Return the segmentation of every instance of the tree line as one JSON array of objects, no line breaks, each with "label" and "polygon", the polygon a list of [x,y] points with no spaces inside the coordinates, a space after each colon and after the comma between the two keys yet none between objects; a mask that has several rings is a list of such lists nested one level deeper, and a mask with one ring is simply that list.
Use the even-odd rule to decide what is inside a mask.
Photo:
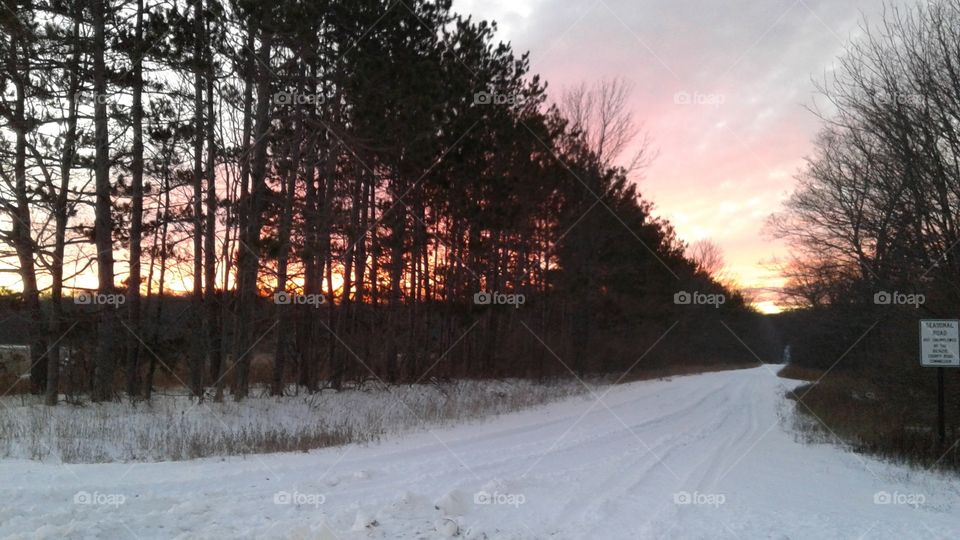
[{"label": "tree line", "polygon": [[[16,311],[26,324],[31,356],[30,388],[54,405],[67,386],[96,400],[149,398],[159,370],[178,379],[197,396],[244,398],[259,381],[277,396],[292,384],[312,392],[362,378],[416,382],[428,377],[541,376],[625,370],[651,345],[667,340],[647,362],[702,356],[701,344],[726,340],[721,358],[738,361],[749,355],[718,322],[743,331],[759,322],[741,295],[719,283],[639,194],[634,180],[651,155],[627,109],[628,85],[619,79],[584,85],[551,104],[541,79],[529,71],[529,59],[494,39],[495,25],[453,13],[450,0],[228,0],[4,0],[0,119],[0,201],[4,270],[17,276]],[[723,306],[679,305],[673,301],[678,290],[725,296]],[[258,373],[257,355],[269,357],[265,373]]]},{"label": "tree line", "polygon": [[851,43],[832,74],[819,84],[818,112],[825,123],[795,191],[771,225],[792,246],[793,258],[784,268],[787,281],[783,298],[810,315],[795,327],[792,351],[795,361],[826,368],[842,360],[840,368],[857,368],[891,384],[919,384],[926,374],[919,369],[917,345],[918,318],[957,318],[960,297],[960,127],[960,1],[940,0],[909,8],[889,7],[879,23],[863,26],[863,37]]}]

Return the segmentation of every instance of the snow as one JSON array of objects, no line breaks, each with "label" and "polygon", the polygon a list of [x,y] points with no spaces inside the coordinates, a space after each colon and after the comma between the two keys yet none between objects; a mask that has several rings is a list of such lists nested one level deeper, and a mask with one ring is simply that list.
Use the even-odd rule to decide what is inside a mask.
[{"label": "snow", "polygon": [[237,402],[229,397],[222,403],[198,403],[187,394],[154,395],[149,404],[125,402],[87,403],[80,407],[67,404],[53,408],[42,405],[41,396],[0,396],[0,458],[22,458],[79,463],[180,460],[202,457],[302,450],[355,442],[367,442],[421,428],[466,423],[477,418],[509,412],[583,393],[585,388],[575,380],[563,379],[540,382],[507,378],[503,380],[466,380],[390,386],[368,383],[365,387],[281,397],[256,396]]},{"label": "snow", "polygon": [[769,366],[757,368],[619,385],[579,397],[474,423],[389,436],[376,444],[328,448],[301,454],[277,454],[174,462],[67,465],[8,459],[0,462],[0,538],[300,538],[307,539],[410,538],[522,539],[537,538],[960,538],[960,495],[953,477],[881,462],[828,444],[805,445],[794,440],[791,405],[782,395],[797,382],[777,378]]}]

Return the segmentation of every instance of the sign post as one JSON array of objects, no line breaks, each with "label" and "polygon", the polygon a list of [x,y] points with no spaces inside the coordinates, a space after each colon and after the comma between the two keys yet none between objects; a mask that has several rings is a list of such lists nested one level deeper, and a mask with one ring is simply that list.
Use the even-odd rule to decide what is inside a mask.
[{"label": "sign post", "polygon": [[937,367],[938,377],[938,439],[941,445],[945,442],[945,412],[944,371],[943,367]]},{"label": "sign post", "polygon": [[938,399],[937,403],[938,415],[938,437],[941,444],[945,442],[945,428],[944,411],[945,407],[944,386],[944,367],[960,367],[960,320],[920,320],[920,338],[921,366],[926,367],[936,367],[938,382]]}]

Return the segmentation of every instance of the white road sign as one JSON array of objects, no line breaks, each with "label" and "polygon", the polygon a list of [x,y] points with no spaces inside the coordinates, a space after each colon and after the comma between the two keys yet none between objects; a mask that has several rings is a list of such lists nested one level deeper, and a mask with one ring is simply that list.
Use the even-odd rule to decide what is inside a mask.
[{"label": "white road sign", "polygon": [[929,367],[960,367],[960,320],[920,320],[920,329],[921,366]]}]

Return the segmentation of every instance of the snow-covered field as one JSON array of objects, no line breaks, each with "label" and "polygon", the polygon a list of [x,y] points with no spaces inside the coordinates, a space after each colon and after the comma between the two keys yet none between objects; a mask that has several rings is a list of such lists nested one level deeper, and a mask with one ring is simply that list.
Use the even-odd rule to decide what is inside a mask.
[{"label": "snow-covered field", "polygon": [[40,396],[0,396],[0,458],[24,458],[72,463],[181,460],[202,457],[305,450],[351,443],[366,443],[419,428],[467,422],[485,416],[506,413],[586,392],[584,386],[571,378],[539,382],[515,379],[482,381],[471,380],[390,386],[374,383],[337,392],[329,390],[310,395],[289,395],[279,398],[262,395],[236,402],[228,396],[221,404],[209,401],[198,403],[187,395],[155,395],[150,403],[131,404],[127,402],[85,403],[80,407],[67,404],[52,408],[42,405]]},{"label": "snow-covered field", "polygon": [[7,459],[0,462],[0,538],[427,538],[459,536],[467,538],[790,538],[960,538],[960,494],[956,478],[883,463],[828,445],[802,445],[790,430],[792,409],[782,395],[797,382],[777,378],[770,367],[610,386],[588,395],[475,423],[387,437],[378,444],[329,448],[312,452],[154,463],[66,465]]}]

